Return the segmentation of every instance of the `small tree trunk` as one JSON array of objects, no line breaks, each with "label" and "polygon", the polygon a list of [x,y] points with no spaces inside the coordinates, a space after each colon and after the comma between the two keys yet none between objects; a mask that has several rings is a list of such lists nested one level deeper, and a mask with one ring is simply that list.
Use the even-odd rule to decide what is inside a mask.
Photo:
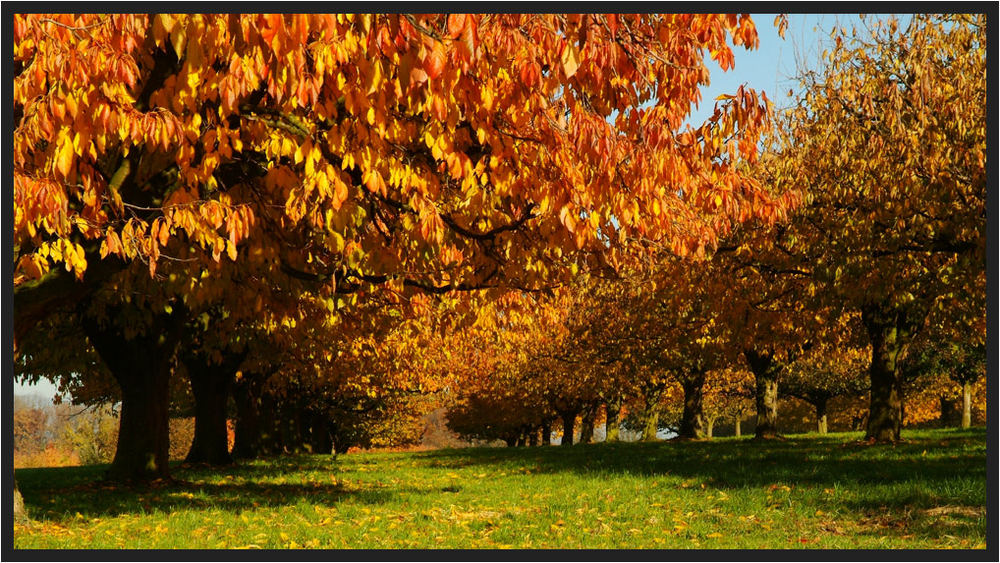
[{"label": "small tree trunk", "polygon": [[528,436],[529,438],[529,447],[534,447],[538,446],[539,440],[539,433],[538,428],[532,428],[529,432]]},{"label": "small tree trunk", "polygon": [[597,406],[591,405],[586,408],[583,411],[581,423],[581,434],[579,443],[584,444],[590,443],[592,441],[595,427],[595,420],[597,413]]},{"label": "small tree trunk", "polygon": [[658,440],[657,434],[659,427],[659,411],[654,409],[649,409],[645,416],[645,422],[641,441],[654,441]]},{"label": "small tree trunk", "polygon": [[782,366],[774,360],[772,354],[749,349],[745,349],[744,355],[751,370],[755,376],[755,389],[756,419],[755,438],[762,439],[775,438],[779,436],[777,424],[778,392],[778,381]]},{"label": "small tree trunk", "polygon": [[563,424],[563,433],[561,445],[566,446],[572,445],[574,436],[575,426],[575,420],[577,415],[577,411],[565,411],[560,413]]},{"label": "small tree trunk", "polygon": [[16,479],[12,479],[13,491],[13,522],[19,522],[29,519],[25,508],[22,495],[19,490]]},{"label": "small tree trunk", "polygon": [[954,415],[953,411],[955,406],[947,395],[940,395],[939,398],[940,414],[938,422],[939,426],[943,428],[950,426],[953,421]]},{"label": "small tree trunk", "polygon": [[244,373],[244,377],[233,385],[233,395],[236,408],[236,412],[234,444],[231,456],[235,458],[252,459],[261,455],[261,435],[262,431],[259,413],[260,389],[264,379],[256,374],[250,374]]},{"label": "small tree trunk", "polygon": [[541,432],[542,434],[541,440],[543,446],[551,446],[551,433],[552,435],[551,421],[547,421],[542,424]]},{"label": "small tree trunk", "polygon": [[264,392],[260,397],[260,413],[269,413],[267,418],[261,417],[259,448],[260,455],[269,456],[284,453],[284,446],[281,420],[282,412],[280,403],[269,393]]},{"label": "small tree trunk", "polygon": [[173,360],[179,342],[183,318],[182,307],[178,306],[174,314],[154,316],[145,334],[127,341],[114,324],[102,328],[93,319],[83,318],[82,324],[88,339],[118,383],[122,399],[119,434],[115,456],[107,473],[107,479],[115,481],[169,479],[169,386]]},{"label": "small tree trunk", "polygon": [[333,444],[329,425],[325,415],[321,412],[313,411],[310,417],[310,443],[311,453],[326,455],[332,454]]},{"label": "small tree trunk", "polygon": [[818,399],[814,405],[815,406],[817,421],[817,429],[819,434],[827,434],[828,429],[827,426],[827,407],[828,399]]},{"label": "small tree trunk", "polygon": [[516,439],[515,444],[516,447],[524,447],[526,444],[526,434],[522,431],[520,431]]},{"label": "small tree trunk", "polygon": [[705,436],[706,438],[711,439],[713,438],[713,434],[714,426],[716,419],[715,417],[711,417],[706,419]]},{"label": "small tree trunk", "polygon": [[904,346],[912,335],[912,331],[902,325],[900,311],[877,307],[865,307],[862,311],[862,321],[866,328],[872,347],[871,365],[869,370],[870,380],[870,407],[865,439],[879,441],[899,441],[902,422],[902,382],[897,370],[897,360]]},{"label": "small tree trunk", "polygon": [[214,465],[224,465],[231,464],[233,460],[228,450],[227,405],[236,370],[243,359],[243,354],[226,357],[221,365],[216,366],[207,362],[199,355],[187,352],[182,359],[187,370],[195,403],[195,431],[193,440],[185,461],[191,463],[206,463]]},{"label": "small tree trunk", "polygon": [[620,422],[619,418],[621,410],[621,399],[615,398],[608,401],[606,405],[606,421],[605,426],[606,442],[618,442],[620,434]]},{"label": "small tree trunk", "polygon": [[684,396],[684,406],[678,434],[678,438],[700,438],[704,437],[703,390],[706,376],[706,372],[694,372],[681,379]]},{"label": "small tree trunk", "polygon": [[741,437],[741,418],[742,417],[738,416],[735,419],[735,436],[737,437]]},{"label": "small tree trunk", "polygon": [[972,386],[971,382],[964,382],[962,385],[963,405],[963,409],[961,423],[961,428],[966,429],[971,427],[971,410],[972,390]]}]

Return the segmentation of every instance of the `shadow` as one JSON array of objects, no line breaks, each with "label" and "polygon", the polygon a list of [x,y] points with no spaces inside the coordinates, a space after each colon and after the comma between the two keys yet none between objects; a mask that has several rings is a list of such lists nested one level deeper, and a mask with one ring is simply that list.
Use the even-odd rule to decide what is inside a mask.
[{"label": "shadow", "polygon": [[[871,534],[904,523],[914,533],[930,537],[974,531],[983,527],[981,516],[967,514],[970,508],[986,506],[986,437],[984,429],[915,435],[900,443],[876,445],[845,441],[845,436],[792,436],[778,442],[730,438],[700,441],[605,443],[545,447],[449,449],[406,453],[407,465],[449,471],[462,469],[536,476],[565,473],[612,478],[620,475],[665,476],[670,487],[728,491],[732,494],[763,488],[780,501],[792,497],[811,512],[843,510],[869,519]],[[439,482],[428,488],[368,481],[362,467],[394,462],[394,458],[362,455],[339,458],[328,456],[281,456],[219,468],[173,464],[172,471],[178,481],[157,486],[131,487],[97,482],[106,466],[16,470],[17,482],[33,520],[61,520],[79,513],[86,517],[206,508],[235,512],[263,507],[303,504],[335,505],[347,499],[370,505],[387,503],[402,495],[458,493],[454,482],[442,489]],[[283,482],[288,473],[297,473],[295,484]],[[941,512],[942,507],[956,507],[954,513]]]},{"label": "shadow", "polygon": [[[108,465],[30,469],[19,469],[15,472],[19,488],[33,521],[58,521],[79,514],[84,517],[111,517],[123,514],[136,514],[210,508],[234,513],[264,507],[304,504],[333,506],[349,498],[353,501],[370,505],[387,503],[400,494],[427,492],[422,490],[367,483],[362,487],[353,486],[346,477],[351,471],[341,471],[330,456],[289,456],[263,459],[226,467],[188,466],[178,462],[171,464],[172,481],[133,485],[100,481]],[[280,482],[287,473],[314,471],[315,477],[306,482],[288,483]],[[205,482],[209,475],[216,482]]]},{"label": "shadow", "polygon": [[863,498],[855,508],[876,507],[931,507],[944,503],[977,502],[984,506],[986,498],[969,498],[986,493],[984,488],[972,491],[954,487],[928,487],[929,483],[949,482],[958,478],[986,482],[985,430],[974,429],[947,434],[947,439],[918,437],[893,444],[867,444],[859,442],[844,442],[843,436],[797,436],[775,441],[730,438],[713,440],[586,444],[562,447],[452,449],[416,453],[412,455],[428,466],[454,469],[472,466],[526,465],[532,474],[574,473],[585,474],[672,476],[717,489],[737,489],[763,487],[778,484],[829,489],[854,488],[859,485],[882,485],[883,497]]}]

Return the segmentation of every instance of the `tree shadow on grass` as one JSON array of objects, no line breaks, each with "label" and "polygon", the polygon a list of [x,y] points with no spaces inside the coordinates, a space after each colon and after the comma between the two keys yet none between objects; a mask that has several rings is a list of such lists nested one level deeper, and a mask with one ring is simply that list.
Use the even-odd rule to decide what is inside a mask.
[{"label": "tree shadow on grass", "polygon": [[[211,509],[237,513],[244,510],[300,504],[334,506],[346,500],[372,505],[391,502],[395,496],[418,490],[367,483],[361,489],[344,480],[331,459],[318,456],[278,457],[220,468],[196,467],[173,464],[172,471],[175,481],[140,485],[116,484],[99,481],[107,465],[17,470],[18,484],[31,518],[38,520],[62,520],[77,513],[85,517],[110,517],[125,514]],[[286,483],[279,480],[290,472],[324,470],[322,477],[304,482]],[[212,483],[204,480],[211,475]]]},{"label": "tree shadow on grass", "polygon": [[985,443],[984,432],[968,431],[950,436],[946,440],[920,437],[896,444],[868,445],[844,441],[843,437],[793,437],[783,441],[763,442],[735,439],[703,441],[639,443],[604,443],[559,447],[442,450],[413,454],[428,466],[446,468],[511,464],[528,465],[532,474],[548,473],[662,475],[705,484],[716,489],[736,489],[765,487],[776,484],[813,487],[872,490],[875,497],[860,500],[864,507],[931,507],[946,503],[958,504],[976,502],[985,505],[984,487],[969,489],[955,479],[986,483]]}]

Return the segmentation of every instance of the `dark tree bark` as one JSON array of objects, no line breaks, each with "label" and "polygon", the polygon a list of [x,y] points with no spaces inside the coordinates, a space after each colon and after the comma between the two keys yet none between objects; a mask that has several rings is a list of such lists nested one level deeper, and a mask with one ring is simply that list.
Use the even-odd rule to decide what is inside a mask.
[{"label": "dark tree bark", "polygon": [[862,321],[868,334],[872,347],[872,357],[869,371],[870,379],[870,406],[866,432],[866,439],[882,442],[899,441],[903,414],[903,381],[898,369],[898,359],[922,323],[926,312],[906,311],[876,304],[862,308]]},{"label": "dark tree bark", "polygon": [[573,443],[575,427],[575,420],[578,413],[577,411],[563,411],[559,413],[563,424],[563,433],[561,445],[566,446],[572,445]]},{"label": "dark tree bark", "polygon": [[961,428],[966,429],[971,427],[971,411],[972,389],[972,384],[967,381],[962,383],[963,411],[962,410]]},{"label": "dark tree bark", "polygon": [[101,326],[93,319],[82,317],[82,325],[89,341],[110,371],[120,387],[122,400],[119,432],[116,452],[106,476],[111,481],[147,481],[157,479],[169,479],[169,383],[173,368],[173,361],[180,338],[185,312],[181,306],[177,306],[172,314],[155,315],[145,334],[127,340],[111,319],[107,326]]},{"label": "dark tree bark", "polygon": [[756,425],[755,432],[755,439],[769,439],[779,437],[778,426],[778,386],[780,373],[783,367],[779,362],[775,361],[772,354],[751,349],[744,349],[744,355],[748,364],[755,376]]},{"label": "dark tree bark", "polygon": [[284,440],[285,426],[283,422],[283,411],[281,402],[270,393],[264,392],[260,398],[261,415],[260,449],[261,455],[268,456],[280,455],[285,452],[285,444]]},{"label": "dark tree bark", "polygon": [[940,395],[939,397],[940,413],[938,422],[941,427],[948,427],[953,423],[955,418],[954,413],[954,405],[952,400],[946,395]]},{"label": "dark tree bark", "polygon": [[551,446],[551,436],[552,432],[551,421],[547,421],[542,424],[541,430],[542,434],[541,442],[543,446]]},{"label": "dark tree bark", "polygon": [[688,439],[703,438],[705,434],[705,422],[703,412],[703,392],[706,375],[705,371],[696,371],[685,376],[680,379],[684,394],[684,406],[677,438]]},{"label": "dark tree bark", "polygon": [[595,428],[595,421],[597,414],[598,405],[589,405],[583,409],[581,420],[581,434],[579,443],[584,444],[590,443],[592,441]]},{"label": "dark tree bark", "polygon": [[310,437],[309,444],[311,453],[316,454],[328,455],[332,453],[333,447],[332,436],[327,418],[321,411],[315,411],[310,413],[309,433]]},{"label": "dark tree bark", "polygon": [[244,377],[233,385],[233,394],[236,410],[234,445],[231,457],[246,459],[252,459],[263,455],[261,444],[261,437],[262,431],[259,408],[263,383],[265,378],[259,374],[244,373]]},{"label": "dark tree bark", "polygon": [[228,441],[227,412],[228,399],[232,389],[236,371],[245,357],[244,353],[226,355],[220,365],[212,365],[203,354],[190,351],[181,355],[181,359],[187,370],[194,398],[195,422],[195,432],[191,447],[185,461],[191,463],[205,463],[213,465],[225,465],[233,463],[233,459],[229,452]]}]

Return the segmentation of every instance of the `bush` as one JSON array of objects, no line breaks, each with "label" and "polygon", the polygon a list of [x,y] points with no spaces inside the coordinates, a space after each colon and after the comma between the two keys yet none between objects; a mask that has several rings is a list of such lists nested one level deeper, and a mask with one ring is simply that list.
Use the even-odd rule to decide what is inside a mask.
[{"label": "bush", "polygon": [[75,415],[71,415],[62,429],[58,440],[65,448],[73,451],[77,454],[80,463],[86,465],[108,463],[112,461],[116,448],[119,423],[119,416],[109,404],[95,407],[90,407]]}]

